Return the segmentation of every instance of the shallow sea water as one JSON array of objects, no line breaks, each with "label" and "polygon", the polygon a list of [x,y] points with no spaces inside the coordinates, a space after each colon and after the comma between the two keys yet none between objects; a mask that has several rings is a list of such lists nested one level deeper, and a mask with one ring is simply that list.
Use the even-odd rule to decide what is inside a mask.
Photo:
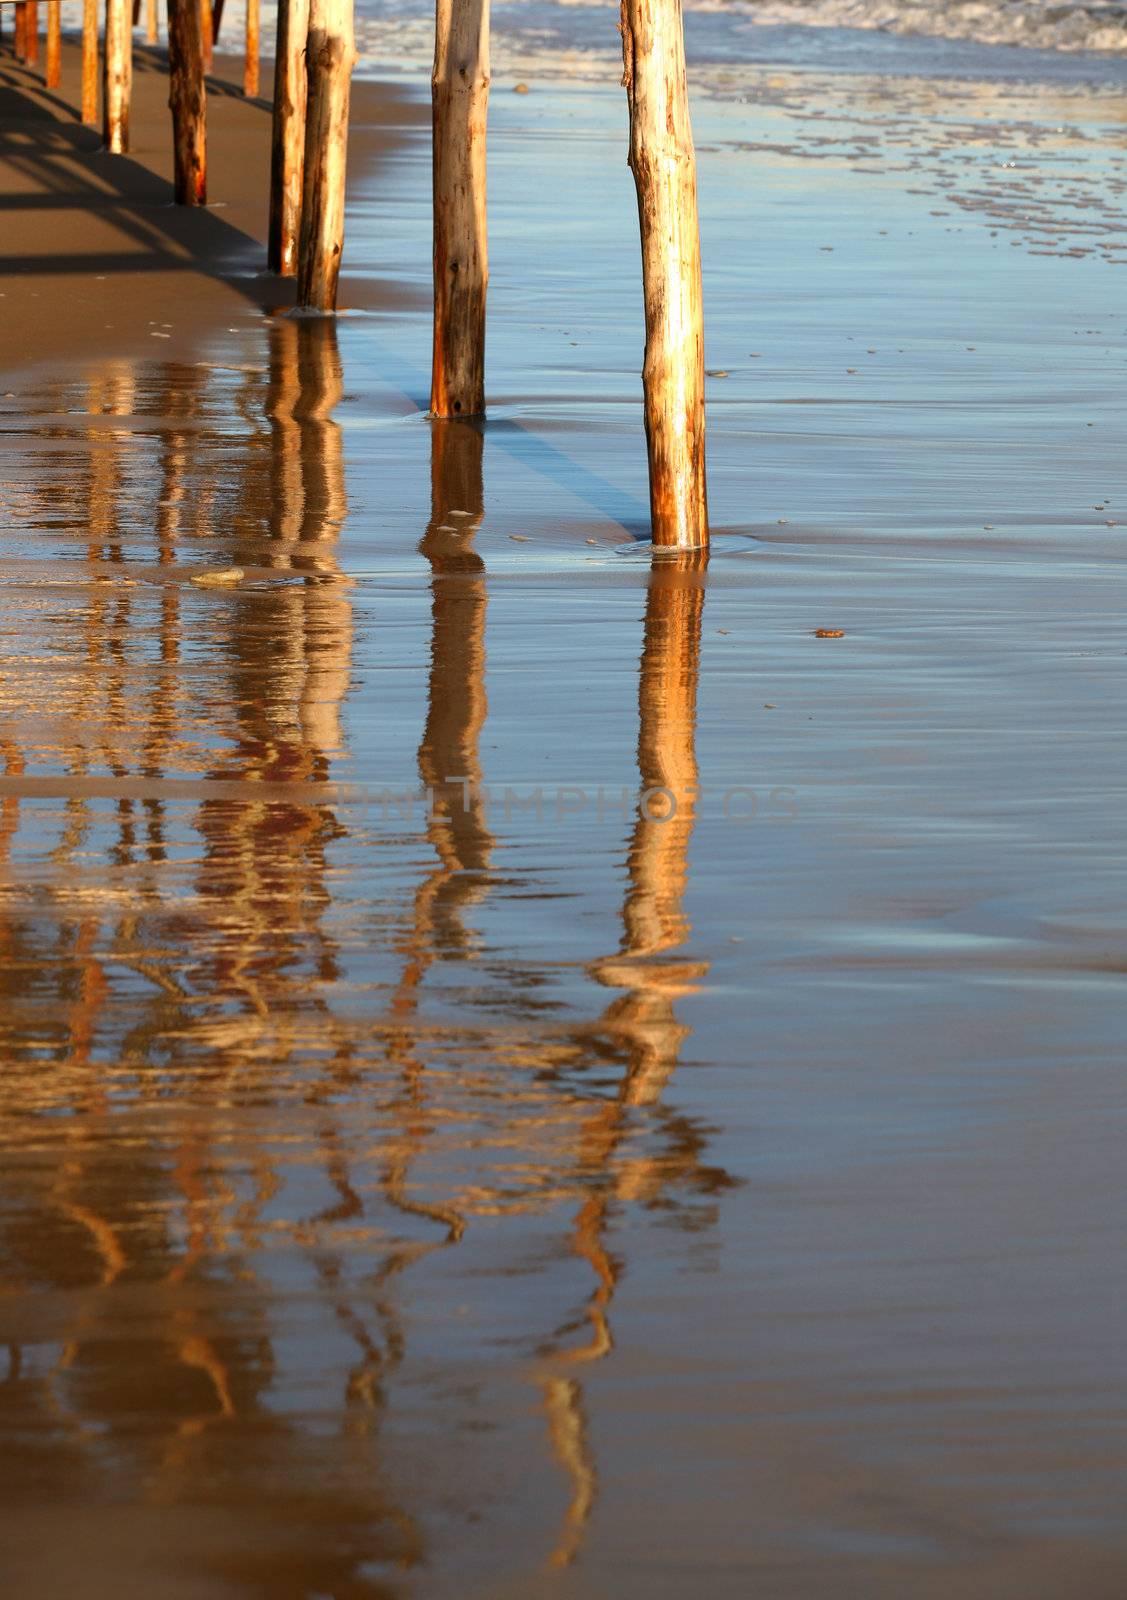
[{"label": "shallow sea water", "polygon": [[493,97],[490,418],[483,428],[427,422],[428,184],[423,120],[405,126],[400,156],[353,196],[350,289],[368,274],[416,289],[418,309],[310,322],[248,315],[195,362],[124,361],[23,383],[0,404],[0,649],[0,1250],[0,1507],[6,1586],[22,1595],[373,1596],[1121,1596],[1127,1574],[1122,1020],[1127,966],[1122,273],[1115,262],[1122,100],[1109,91],[770,75],[699,106],[715,546],[708,568],[648,563],[634,220],[619,94],[584,85]]}]

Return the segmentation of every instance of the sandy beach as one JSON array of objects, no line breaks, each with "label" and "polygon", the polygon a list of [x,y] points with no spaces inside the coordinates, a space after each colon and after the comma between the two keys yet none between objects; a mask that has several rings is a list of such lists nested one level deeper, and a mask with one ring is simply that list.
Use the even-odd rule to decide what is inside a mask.
[{"label": "sandy beach", "polygon": [[[64,42],[61,90],[46,91],[39,72],[21,67],[6,53],[0,60],[0,183],[4,197],[5,227],[0,256],[4,300],[0,331],[0,373],[101,354],[145,356],[159,340],[166,358],[185,357],[250,310],[283,310],[293,305],[293,284],[265,271],[271,79],[268,62],[259,99],[248,103],[241,94],[241,61],[217,55],[209,86],[212,204],[205,210],[173,206],[168,80],[161,51],[136,47],[131,152],[126,159],[104,153],[99,130],[83,127],[79,116],[80,48]],[[416,99],[395,86],[358,83],[350,157],[356,170],[373,172],[394,146],[398,126],[421,117]],[[360,275],[346,283],[344,304],[395,305],[397,288]]]},{"label": "sandy beach", "polygon": [[1108,59],[743,21],[709,9],[688,17],[704,253],[713,554],[706,568],[650,564],[640,415],[638,237],[610,15],[532,2],[501,7],[491,114],[488,421],[437,425],[426,416],[430,328],[429,110],[416,7],[369,14],[356,96],[342,316],[293,319],[287,287],[261,272],[269,114],[215,88],[212,211],[178,217],[169,203],[163,79],[139,66],[135,153],[116,161],[2,57],[0,308],[0,1577],[28,1600],[154,1592],[171,1600],[744,1600],[1118,1599],[1127,1584],[1123,1141],[1124,855],[1122,404],[1127,102]]}]

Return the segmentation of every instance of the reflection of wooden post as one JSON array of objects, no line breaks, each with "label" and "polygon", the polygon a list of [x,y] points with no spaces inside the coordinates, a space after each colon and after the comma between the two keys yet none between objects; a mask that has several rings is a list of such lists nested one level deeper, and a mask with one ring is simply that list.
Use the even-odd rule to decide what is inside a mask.
[{"label": "reflection of wooden post", "polygon": [[111,153],[126,153],[129,148],[129,107],[131,83],[131,29],[130,24],[131,0],[106,0],[106,15],[104,44],[103,129],[104,142]]},{"label": "reflection of wooden post", "polygon": [[625,1044],[630,1068],[619,1094],[624,1105],[653,1104],[672,1070],[688,1028],[678,1022],[673,1003],[677,996],[692,992],[708,969],[705,963],[668,959],[686,940],[692,928],[683,910],[698,782],[694,743],[706,556],[693,555],[655,564],[648,590],[639,686],[638,766],[641,784],[639,811],[628,854],[629,889],[623,909],[623,938],[620,953],[597,963],[592,970],[599,982],[626,991],[604,1014],[600,1030]]},{"label": "reflection of wooden post", "polygon": [[431,660],[425,728],[418,752],[419,775],[432,797],[427,831],[440,863],[416,898],[416,911],[429,914],[434,951],[449,951],[470,946],[473,937],[463,924],[463,913],[486,892],[493,845],[482,784],[481,739],[488,709],[485,681],[487,593],[482,556],[473,549],[473,538],[484,517],[483,432],[475,422],[436,420],[431,423],[431,517],[419,548],[433,570]]},{"label": "reflection of wooden post", "polygon": [[353,609],[340,570],[336,547],[348,512],[342,431],[332,414],[343,393],[343,373],[334,322],[303,320],[297,324],[299,394],[292,414],[300,427],[303,482],[301,544],[312,553],[301,562],[322,580],[308,585],[304,593],[306,673],[300,699],[299,715],[303,738],[322,755],[344,748],[340,713],[349,689]]},{"label": "reflection of wooden post", "polygon": [[58,88],[61,81],[61,0],[48,0],[47,35],[45,81],[47,88]]},{"label": "reflection of wooden post", "polygon": [[176,204],[205,206],[207,185],[206,147],[206,97],[201,30],[201,16],[198,0],[168,0],[168,47],[170,82],[169,104],[172,112],[174,149],[174,187]]},{"label": "reflection of wooden post", "polygon": [[146,0],[146,41],[149,45],[158,43],[159,33],[157,0]]},{"label": "reflection of wooden post", "polygon": [[269,491],[271,554],[265,559],[268,566],[293,567],[295,549],[300,543],[304,512],[304,487],[301,448],[301,429],[293,414],[300,395],[298,368],[298,321],[280,317],[269,328],[270,359],[269,368],[270,377],[266,406],[271,434]]},{"label": "reflection of wooden post", "polygon": [[307,116],[298,271],[298,305],[328,313],[335,310],[344,231],[344,210],[350,79],[355,57],[353,22],[353,0],[311,0],[306,54],[307,74]]},{"label": "reflection of wooden post", "polygon": [[251,98],[257,97],[259,92],[259,43],[260,23],[259,0],[246,0],[245,54],[244,75],[244,96]]},{"label": "reflection of wooden post", "polygon": [[82,122],[88,126],[96,126],[98,115],[98,9],[97,0],[83,0],[82,73]]},{"label": "reflection of wooden post", "polygon": [[636,184],[640,221],[646,336],[643,382],[654,544],[695,549],[708,544],[705,457],[703,310],[694,153],[687,97],[681,0],[622,0],[621,23],[626,88],[630,115],[630,165]]},{"label": "reflection of wooden post", "polygon": [[435,57],[432,78],[434,312],[431,411],[436,417],[473,416],[484,413],[485,314],[488,267],[486,212],[486,135],[489,83],[489,0],[437,0]]},{"label": "reflection of wooden post", "polygon": [[272,271],[287,276],[296,276],[304,164],[307,86],[306,82],[305,49],[308,30],[309,0],[278,0],[272,138],[270,213],[268,243],[268,265]]}]

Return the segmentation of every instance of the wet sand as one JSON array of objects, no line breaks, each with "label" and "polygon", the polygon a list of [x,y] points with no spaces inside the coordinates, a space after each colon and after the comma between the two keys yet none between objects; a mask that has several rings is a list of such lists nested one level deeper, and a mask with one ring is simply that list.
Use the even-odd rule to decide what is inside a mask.
[{"label": "wet sand", "polygon": [[[633,542],[643,518],[636,237],[618,91],[544,85],[493,100],[491,414],[484,429],[426,421],[428,140],[420,111],[350,197],[354,271],[400,284],[402,302],[320,323],[248,311],[176,356],[130,350],[18,375],[0,409],[0,507],[5,533],[0,694],[0,1337],[0,1567],[12,1592],[240,1597],[721,1598],[1118,1599],[1127,1583],[1122,1025],[1126,960],[1119,338],[1113,260],[1036,253],[1038,238],[1076,239],[1061,173],[1102,184],[1124,108],[1078,97],[1071,141],[1054,94],[765,80],[757,105],[698,105],[708,318],[714,554],[708,568],[657,567]],[[1008,235],[995,227],[1017,181],[1056,205]],[[993,174],[987,209],[946,216],[928,186],[973,195],[972,167]],[[244,578],[218,590],[191,579],[235,565]]]},{"label": "wet sand", "polygon": [[[209,207],[205,210],[172,205],[171,123],[163,51],[135,45],[130,155],[114,157],[101,150],[100,130],[84,128],[79,117],[81,50],[68,39],[63,48],[61,90],[46,91],[39,72],[20,67],[6,50],[0,58],[0,198],[5,216],[0,249],[0,373],[100,353],[143,355],[159,344],[165,357],[190,357],[199,341],[261,310],[292,306],[293,284],[266,272],[264,258],[269,192],[271,73],[265,62],[261,98],[249,103],[241,94],[242,62],[218,56],[208,83]],[[419,119],[418,99],[399,88],[359,82],[349,151],[354,173],[373,172],[395,147],[400,125]],[[371,275],[345,274],[341,305],[397,305],[400,289]]]}]

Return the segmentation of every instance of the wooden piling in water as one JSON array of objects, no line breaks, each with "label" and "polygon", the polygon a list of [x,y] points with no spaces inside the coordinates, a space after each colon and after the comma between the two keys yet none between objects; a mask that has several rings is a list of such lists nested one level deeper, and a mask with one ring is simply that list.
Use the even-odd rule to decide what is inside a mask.
[{"label": "wooden piling in water", "polygon": [[98,118],[98,0],[83,0],[82,71],[81,121],[88,126],[96,126]]},{"label": "wooden piling in water", "polygon": [[103,108],[103,136],[106,147],[112,153],[126,153],[129,148],[129,114],[132,68],[131,0],[106,0],[106,14],[104,39]]},{"label": "wooden piling in water", "polygon": [[172,114],[174,155],[174,195],[177,205],[206,206],[207,193],[206,120],[206,93],[201,8],[198,0],[168,0],[169,105]]},{"label": "wooden piling in water", "polygon": [[59,88],[61,81],[61,0],[48,0],[47,9],[47,33],[45,75],[45,83],[47,88]]},{"label": "wooden piling in water", "polygon": [[489,83],[489,0],[436,0],[436,41],[432,83],[434,315],[430,413],[438,417],[481,415],[485,411],[484,382],[485,320],[488,273],[486,198],[486,138]]},{"label": "wooden piling in water", "polygon": [[654,545],[697,549],[708,544],[705,448],[703,310],[694,151],[687,96],[681,0],[621,0],[624,73],[630,120],[629,164],[636,183],[640,222],[646,338],[643,378],[645,423],[648,447],[652,533]]},{"label": "wooden piling in water", "polygon": [[26,40],[27,0],[17,0],[15,8],[14,33],[14,54],[17,62],[22,63],[26,60]]},{"label": "wooden piling in water", "polygon": [[296,276],[304,166],[307,87],[305,52],[309,23],[309,0],[278,0],[274,77],[268,263],[271,271],[286,276]]},{"label": "wooden piling in water", "polygon": [[245,33],[244,95],[249,98],[255,98],[259,95],[260,13],[259,0],[246,0]]},{"label": "wooden piling in water", "polygon": [[153,45],[157,43],[159,38],[159,25],[157,0],[146,0],[145,10],[146,30],[145,36],[147,44]]},{"label": "wooden piling in water", "polygon": [[306,52],[307,88],[306,134],[298,260],[298,306],[324,312],[335,311],[344,232],[344,211],[350,80],[355,57],[353,0],[311,0]]},{"label": "wooden piling in water", "polygon": [[25,36],[24,40],[26,65],[37,66],[39,58],[39,39],[38,0],[26,0],[25,9]]}]

